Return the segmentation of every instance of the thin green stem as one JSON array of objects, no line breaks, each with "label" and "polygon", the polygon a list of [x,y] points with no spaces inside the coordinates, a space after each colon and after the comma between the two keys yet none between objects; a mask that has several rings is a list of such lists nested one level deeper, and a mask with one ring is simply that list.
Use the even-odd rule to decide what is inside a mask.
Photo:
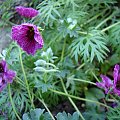
[{"label": "thin green stem", "polygon": [[65,49],[67,37],[64,39],[63,49],[62,50],[61,59],[61,63],[63,60]]},{"label": "thin green stem", "polygon": [[95,79],[99,82],[100,82],[96,75],[92,72],[91,72]]},{"label": "thin green stem", "polygon": [[20,56],[19,54],[21,66],[24,77],[25,82],[27,91],[29,96],[30,101],[33,108],[35,108],[33,102],[32,96],[31,96],[28,82],[24,68],[22,60],[22,56],[21,49],[19,47],[19,52]]},{"label": "thin green stem", "polygon": [[85,63],[84,63],[80,65],[77,69],[78,70],[85,66]]},{"label": "thin green stem", "polygon": [[97,29],[101,26],[111,18],[113,17],[113,14],[108,17],[95,27]]},{"label": "thin green stem", "polygon": [[67,79],[72,79],[72,80],[81,82],[93,84],[91,85],[97,85],[93,82],[81,79],[73,78],[69,78]]},{"label": "thin green stem", "polygon": [[78,31],[80,34],[93,36],[93,34],[87,32],[79,31]]},{"label": "thin green stem", "polygon": [[44,101],[45,100],[41,100],[41,99],[37,97],[39,101],[43,104],[46,109],[53,120],[55,120],[55,119],[51,112]]},{"label": "thin green stem", "polygon": [[[47,106],[43,99],[40,99],[35,93],[34,96],[36,96],[38,100],[42,103],[50,115],[53,120],[55,120],[55,119],[51,112]],[[40,97],[42,98],[41,93],[40,95],[40,91],[39,93]]]},{"label": "thin green stem", "polygon": [[78,70],[85,66],[86,62],[88,62],[91,60],[87,60],[84,64],[83,62],[77,69]]},{"label": "thin green stem", "polygon": [[98,17],[106,12],[107,9],[106,8],[103,12],[98,14],[94,16],[88,20],[83,24],[81,24],[81,28],[84,24],[85,25],[89,23],[95,19],[97,19],[97,17]]},{"label": "thin green stem", "polygon": [[89,33],[85,32],[79,31],[80,34],[87,35]]},{"label": "thin green stem", "polygon": [[6,21],[5,22],[13,26],[13,25],[17,25],[13,23],[12,22],[8,20]]},{"label": "thin green stem", "polygon": [[43,100],[41,101],[44,106],[50,115],[53,120],[55,120],[55,119],[51,112],[48,108],[44,101]]},{"label": "thin green stem", "polygon": [[110,94],[113,90],[113,88],[110,88],[110,89],[107,94],[105,99],[107,100]]},{"label": "thin green stem", "polygon": [[21,85],[25,87],[24,83],[20,78],[16,76],[16,80],[17,78],[16,82],[17,82]]},{"label": "thin green stem", "polygon": [[8,91],[11,104],[14,112],[18,119],[18,120],[22,120],[19,116],[15,108],[14,104],[11,93],[10,84],[8,84]]},{"label": "thin green stem", "polygon": [[[119,22],[113,24],[107,27],[102,30],[101,29],[101,33],[105,32],[106,31],[119,24],[120,24],[120,20]],[[92,36],[92,34],[90,33],[79,31],[80,34],[87,35],[88,34]]]},{"label": "thin green stem", "polygon": [[119,22],[113,24],[107,27],[102,30],[101,31],[101,32],[105,32],[106,31],[119,24],[120,24],[120,20]]},{"label": "thin green stem", "polygon": [[101,15],[101,14],[102,13],[98,14],[89,19],[88,21],[81,25],[81,28],[84,24],[85,25],[89,23]]},{"label": "thin green stem", "polygon": [[119,102],[114,96],[110,94],[110,95],[115,101],[119,103]]},{"label": "thin green stem", "polygon": [[49,48],[47,47],[51,46],[52,43],[56,41],[55,40],[60,36],[60,33],[56,35],[55,38],[52,39],[48,44],[46,48]]},{"label": "thin green stem", "polygon": [[90,100],[88,99],[82,98],[68,94],[67,94],[63,92],[51,89],[48,89],[51,91],[55,93],[69,97],[79,100],[88,102],[95,103],[102,106],[112,109],[114,108],[111,108],[111,107],[97,101]]},{"label": "thin green stem", "polygon": [[[85,120],[78,108],[70,97],[68,97],[69,100],[73,106],[80,116],[82,120]],[[60,79],[61,81],[62,86],[66,94],[68,94],[68,93],[65,87],[64,83],[62,79]]]}]

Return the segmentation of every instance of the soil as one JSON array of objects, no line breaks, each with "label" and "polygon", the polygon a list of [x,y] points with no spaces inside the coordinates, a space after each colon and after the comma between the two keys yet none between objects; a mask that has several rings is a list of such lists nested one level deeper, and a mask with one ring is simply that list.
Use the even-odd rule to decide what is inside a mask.
[{"label": "soil", "polygon": [[11,28],[7,27],[8,28],[0,28],[1,33],[0,38],[0,54],[2,50],[8,46],[8,45],[11,41]]}]

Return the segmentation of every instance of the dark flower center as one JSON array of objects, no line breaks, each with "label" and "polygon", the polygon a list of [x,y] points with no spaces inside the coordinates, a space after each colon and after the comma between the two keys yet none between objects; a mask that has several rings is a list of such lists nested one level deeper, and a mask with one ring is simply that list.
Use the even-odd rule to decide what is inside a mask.
[{"label": "dark flower center", "polygon": [[1,63],[0,66],[0,73],[3,73],[4,71],[4,69]]},{"label": "dark flower center", "polygon": [[120,80],[117,80],[116,87],[119,91],[120,89]]},{"label": "dark flower center", "polygon": [[0,86],[1,88],[5,83],[6,85],[6,82],[3,78],[2,80],[2,84]]},{"label": "dark flower center", "polygon": [[34,36],[35,32],[34,34],[34,28],[33,27],[29,27],[29,30],[27,32],[27,36],[28,40],[32,41],[33,39],[34,41]]}]

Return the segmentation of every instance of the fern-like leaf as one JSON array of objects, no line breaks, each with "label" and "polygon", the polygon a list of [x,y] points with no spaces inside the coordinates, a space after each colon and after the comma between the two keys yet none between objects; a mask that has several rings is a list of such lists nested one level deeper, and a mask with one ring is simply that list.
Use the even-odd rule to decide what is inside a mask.
[{"label": "fern-like leaf", "polygon": [[103,62],[103,58],[104,60],[107,55],[106,51],[110,51],[109,50],[106,46],[106,42],[105,44],[106,39],[103,35],[102,33],[101,33],[97,30],[93,30],[89,33],[85,33],[87,34],[83,36],[80,36],[72,42],[72,43],[69,48],[70,50],[71,48],[71,56],[76,58],[75,59],[77,62],[78,60],[79,54],[83,59],[85,61],[88,59],[90,59],[91,63],[92,62],[94,58],[98,58],[96,59],[100,62]]},{"label": "fern-like leaf", "polygon": [[37,6],[37,9],[39,9],[41,17],[43,20],[43,22],[44,20],[47,25],[50,21],[50,20],[54,20],[52,21],[56,20],[56,17],[60,17],[61,16],[59,12],[58,11],[59,6],[60,8],[60,3],[58,2],[52,1],[54,0],[48,0],[50,1],[46,0],[44,1]]},{"label": "fern-like leaf", "polygon": [[113,49],[114,49],[120,46],[120,25],[118,25],[109,30],[109,39],[111,46],[112,44]]}]

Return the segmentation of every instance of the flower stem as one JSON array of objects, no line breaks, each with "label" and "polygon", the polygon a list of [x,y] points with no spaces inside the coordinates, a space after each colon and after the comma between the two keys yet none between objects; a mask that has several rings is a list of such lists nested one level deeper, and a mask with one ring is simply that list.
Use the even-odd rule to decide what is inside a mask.
[{"label": "flower stem", "polygon": [[113,24],[107,27],[102,30],[101,31],[101,32],[105,32],[106,31],[119,24],[120,24],[120,20],[119,22]]},{"label": "flower stem", "polygon": [[55,119],[51,112],[48,108],[44,101],[42,99],[41,101],[42,103],[50,115],[53,120],[55,120]]},{"label": "flower stem", "polygon": [[84,63],[80,65],[77,69],[78,70],[85,66],[86,63]]},{"label": "flower stem", "polygon": [[16,80],[17,78],[16,82],[23,86],[24,87],[25,87],[24,83],[20,78],[16,76]]},{"label": "flower stem", "polygon": [[32,107],[35,108],[33,103],[32,96],[31,96],[28,82],[24,68],[22,60],[22,56],[21,49],[19,47],[20,60],[22,70],[24,77],[25,82],[27,91],[29,96],[29,98],[31,102]]},{"label": "flower stem", "polygon": [[16,115],[18,119],[18,120],[22,120],[17,113],[14,105],[11,93],[10,84],[8,84],[8,91],[10,100],[13,110]]},{"label": "flower stem", "polygon": [[51,112],[45,103],[43,99],[42,101],[39,97],[38,99],[44,106],[53,120],[55,120],[55,119]]},{"label": "flower stem", "polygon": [[86,63],[90,61],[89,58],[88,60],[80,65],[76,70],[78,70],[85,66]]},{"label": "flower stem", "polygon": [[55,93],[69,97],[79,100],[89,102],[98,104],[111,109],[114,109],[112,108],[111,107],[97,101],[90,100],[88,99],[82,98],[68,94],[67,94],[63,92],[51,89],[48,89],[51,91]]},{"label": "flower stem", "polygon": [[97,29],[101,26],[107,21],[114,16],[112,15],[114,14],[111,15],[108,17],[95,27]]},{"label": "flower stem", "polygon": [[[83,24],[82,23],[81,28],[82,26],[87,24],[96,19],[98,18],[96,17],[98,17],[104,13],[105,13],[107,9],[104,10],[104,11],[98,14],[97,14],[88,20]],[[105,16],[104,15],[104,17],[105,17]]]},{"label": "flower stem", "polygon": [[[71,78],[72,80],[81,82],[88,83],[89,83],[93,85],[97,85],[93,82],[81,79],[73,78]],[[70,79],[69,77],[68,79]]]},{"label": "flower stem", "polygon": [[101,15],[101,13],[100,13],[96,15],[91,18],[83,24],[82,23],[81,28],[84,24],[85,25],[89,23]]},{"label": "flower stem", "polygon": [[[42,99],[42,96],[41,93],[39,92],[39,96],[41,97],[39,98],[35,93],[34,95],[44,106],[48,112],[53,120],[55,120],[54,116],[52,114],[48,107],[47,106],[43,99]],[[40,99],[41,98],[41,99]]]},{"label": "flower stem", "polygon": [[116,102],[120,103],[119,102],[114,96],[110,94],[111,98],[113,98]]},{"label": "flower stem", "polygon": [[64,39],[63,49],[62,50],[61,59],[61,63],[63,60],[65,49],[67,37]]},{"label": "flower stem", "polygon": [[99,82],[100,82],[96,75],[95,76],[94,72],[91,72],[95,79]]},{"label": "flower stem", "polygon": [[[78,108],[70,97],[68,97],[69,100],[73,106],[80,116],[82,120],[85,120]],[[62,79],[60,79],[61,81],[62,86],[66,94],[68,94],[68,93],[65,87],[64,83]]]}]

